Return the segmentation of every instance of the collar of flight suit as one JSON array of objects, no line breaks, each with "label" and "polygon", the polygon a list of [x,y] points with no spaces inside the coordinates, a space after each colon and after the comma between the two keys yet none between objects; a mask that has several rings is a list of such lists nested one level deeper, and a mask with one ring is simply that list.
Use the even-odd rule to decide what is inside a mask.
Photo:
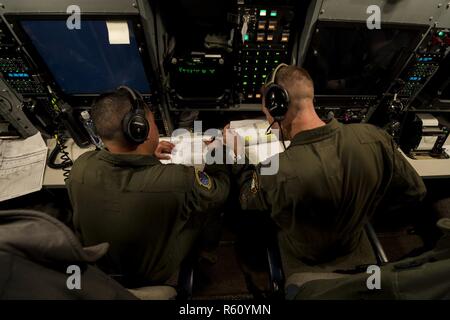
[{"label": "collar of flight suit", "polygon": [[292,140],[290,146],[300,145],[312,143],[324,140],[331,136],[337,132],[337,130],[341,128],[342,124],[335,119],[333,119],[324,126],[309,130],[302,131],[295,135]]},{"label": "collar of flight suit", "polygon": [[146,166],[161,164],[161,162],[153,156],[149,155],[125,154],[118,154],[112,153],[106,150],[100,150],[99,153],[99,157],[100,159],[115,165],[124,166],[131,166],[135,167]]}]

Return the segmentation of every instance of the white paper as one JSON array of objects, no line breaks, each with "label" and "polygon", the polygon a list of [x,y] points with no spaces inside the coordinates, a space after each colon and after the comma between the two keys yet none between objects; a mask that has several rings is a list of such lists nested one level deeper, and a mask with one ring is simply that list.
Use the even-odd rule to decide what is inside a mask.
[{"label": "white paper", "polygon": [[246,120],[230,121],[230,129],[233,129],[242,128],[255,126],[262,127],[266,126],[266,130],[269,125],[269,123],[264,119],[250,119]]},{"label": "white paper", "polygon": [[181,164],[189,166],[193,166],[201,170],[204,168],[204,160],[206,155],[208,151],[206,145],[204,141],[208,140],[210,137],[203,136],[185,135],[182,135],[174,137],[168,137],[160,138],[160,140],[168,141],[176,145],[172,151],[170,160],[161,160],[161,163],[166,164]]},{"label": "white paper", "polygon": [[[277,136],[273,134],[266,135],[267,128],[271,125],[264,119],[247,119],[249,120],[231,121],[230,124],[230,129],[233,129],[239,136],[245,140],[245,149],[246,155],[251,164],[257,164],[263,162],[269,158],[284,151],[284,146]],[[290,145],[290,141],[285,141],[286,148]]]},{"label": "white paper", "polygon": [[427,151],[432,150],[437,141],[438,136],[422,136],[422,138],[417,149],[419,151]]},{"label": "white paper", "polygon": [[417,115],[422,121],[423,128],[424,127],[438,127],[439,125],[439,121],[433,115],[429,114],[417,114]]},{"label": "white paper", "polygon": [[130,44],[130,38],[128,25],[127,21],[108,21],[106,22],[108,31],[109,42],[111,45],[122,44]]},{"label": "white paper", "polygon": [[234,130],[236,134],[244,140],[246,146],[250,146],[256,144],[266,143],[270,143],[278,140],[276,135],[272,134],[273,133],[266,134],[268,129],[270,125],[266,120],[256,119],[250,120],[230,121],[230,129]]},{"label": "white paper", "polygon": [[[263,162],[273,156],[280,153],[284,152],[284,148],[283,144],[279,141],[275,141],[273,142],[255,145],[251,145],[245,148],[246,155],[250,163],[255,165]],[[286,149],[290,145],[290,141],[285,141]]]},{"label": "white paper", "polygon": [[26,139],[16,140],[0,140],[0,202],[40,190],[42,186],[43,177],[45,169],[47,153],[48,149],[40,133]]}]

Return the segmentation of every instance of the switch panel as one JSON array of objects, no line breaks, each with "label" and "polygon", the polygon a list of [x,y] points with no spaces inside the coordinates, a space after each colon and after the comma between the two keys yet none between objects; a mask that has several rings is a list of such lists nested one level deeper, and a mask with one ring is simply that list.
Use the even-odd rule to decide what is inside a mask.
[{"label": "switch panel", "polygon": [[415,56],[402,73],[400,78],[403,82],[403,84],[398,92],[399,96],[410,101],[412,101],[428,82],[439,68],[442,61],[448,53],[450,46],[450,33],[448,29],[434,29],[430,31],[427,39],[420,47],[415,54]]},{"label": "switch panel", "polygon": [[45,94],[45,89],[34,70],[32,66],[26,58],[20,47],[3,20],[0,20],[0,72],[3,78],[15,91],[25,96],[31,96]]},{"label": "switch panel", "polygon": [[289,46],[291,42],[291,25],[294,18],[294,11],[292,6],[260,5],[246,5],[244,1],[238,1],[238,14],[240,23],[238,35],[239,41],[236,42],[238,55],[235,67],[235,82],[239,100],[240,103],[259,103],[262,95],[261,90],[266,81],[266,77],[275,67],[281,63],[290,63]]}]

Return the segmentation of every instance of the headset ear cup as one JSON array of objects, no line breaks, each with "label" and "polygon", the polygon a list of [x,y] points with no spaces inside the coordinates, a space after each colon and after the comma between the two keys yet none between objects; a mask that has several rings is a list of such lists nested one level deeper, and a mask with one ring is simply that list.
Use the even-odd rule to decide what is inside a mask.
[{"label": "headset ear cup", "polygon": [[134,113],[129,113],[124,117],[123,124],[123,131],[127,139],[132,142],[138,144],[142,143],[147,139],[149,131],[149,124],[142,109]]},{"label": "headset ear cup", "polygon": [[145,103],[141,94],[138,92],[126,86],[121,86],[116,90],[123,90],[127,91],[132,105],[132,109],[125,116],[122,122],[122,126],[123,132],[126,138],[131,142],[137,144],[141,144],[147,139],[150,128],[150,126],[145,114],[145,109],[144,107]]},{"label": "headset ear cup", "polygon": [[269,85],[266,90],[264,100],[265,98],[265,105],[272,117],[276,120],[282,120],[284,117],[289,107],[289,96],[287,92],[284,88],[277,84],[273,84]]}]

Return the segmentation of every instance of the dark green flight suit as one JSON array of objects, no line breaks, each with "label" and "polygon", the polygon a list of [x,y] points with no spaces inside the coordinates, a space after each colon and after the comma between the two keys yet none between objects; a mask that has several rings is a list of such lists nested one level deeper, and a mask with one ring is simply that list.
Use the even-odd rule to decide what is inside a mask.
[{"label": "dark green flight suit", "polygon": [[85,153],[75,161],[67,185],[74,212],[74,226],[82,241],[86,245],[109,242],[111,246],[102,266],[112,272],[134,279],[145,280],[149,283],[160,283],[165,281],[175,273],[184,257],[189,253],[202,231],[207,227],[209,222],[217,221],[222,206],[228,197],[229,187],[229,179],[225,166],[217,165],[206,166],[204,172],[182,165],[163,165],[153,156],[116,154],[103,150]]},{"label": "dark green flight suit", "polygon": [[421,200],[425,195],[426,189],[421,178],[396,149],[396,145],[388,134],[382,130],[367,124],[344,125],[333,119],[325,126],[301,132],[292,139],[290,147],[279,156],[279,169],[276,175],[261,175],[261,163],[257,168],[250,166],[244,167],[238,175],[238,180],[241,190],[240,202],[243,210],[262,210],[270,212],[272,219],[279,228],[279,242],[284,262],[300,260],[309,264],[319,264],[347,255],[356,250],[363,236],[363,228],[378,206],[387,201],[390,206]]}]

